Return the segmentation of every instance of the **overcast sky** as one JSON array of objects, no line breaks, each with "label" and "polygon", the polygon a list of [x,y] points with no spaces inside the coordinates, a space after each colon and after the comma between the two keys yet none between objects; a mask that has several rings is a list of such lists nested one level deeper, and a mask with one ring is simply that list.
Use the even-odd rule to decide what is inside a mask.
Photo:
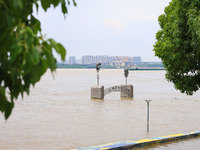
[{"label": "overcast sky", "polygon": [[70,56],[76,56],[76,58],[80,58],[84,55],[98,55],[121,56],[141,56],[143,61],[161,61],[156,57],[154,56],[153,47],[155,41],[155,36],[156,32],[160,29],[158,22],[158,16],[164,12],[164,8],[168,5],[171,0],[76,0],[77,4],[77,8],[71,5],[68,9],[69,9],[69,14],[67,14],[65,19],[61,11],[60,7],[54,9],[53,7],[49,9],[45,13],[41,8],[36,16],[41,22],[42,26],[42,33],[46,34],[46,38],[54,38],[58,42],[62,43],[67,50],[67,59]]}]

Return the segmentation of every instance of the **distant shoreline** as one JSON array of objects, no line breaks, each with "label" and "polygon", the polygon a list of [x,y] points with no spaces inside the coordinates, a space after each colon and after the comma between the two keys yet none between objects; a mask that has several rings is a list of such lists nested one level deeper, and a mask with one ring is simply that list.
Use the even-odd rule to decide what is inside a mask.
[{"label": "distant shoreline", "polygon": [[[128,69],[130,71],[158,71],[167,70],[163,67],[164,68],[158,67],[146,67],[144,68],[132,69]],[[75,68],[69,67],[71,68],[65,67],[57,67],[57,69],[97,69],[95,67],[91,68],[79,68],[73,67]],[[121,69],[125,69],[127,68],[101,68],[104,69],[115,69],[116,70]]]},{"label": "distant shoreline", "polygon": [[135,69],[129,69],[127,70],[132,71],[141,70],[139,71],[144,70],[167,70],[163,67],[139,67]]},{"label": "distant shoreline", "polygon": [[[135,65],[119,66],[101,65],[102,69],[127,69],[131,71],[134,70],[165,70],[165,69],[162,64],[163,63],[153,62],[143,62],[139,63]],[[57,63],[57,68],[74,69],[96,69],[96,64],[69,64]]]}]

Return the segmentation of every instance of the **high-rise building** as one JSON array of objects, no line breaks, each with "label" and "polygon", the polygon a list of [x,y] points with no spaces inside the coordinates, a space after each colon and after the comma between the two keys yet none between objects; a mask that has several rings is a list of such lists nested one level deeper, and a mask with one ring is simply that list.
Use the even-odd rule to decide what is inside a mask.
[{"label": "high-rise building", "polygon": [[93,64],[94,62],[94,56],[90,55],[84,55],[86,56],[82,56],[82,64]]},{"label": "high-rise building", "polygon": [[75,64],[76,62],[75,56],[71,56],[70,58],[69,56],[69,64]]}]

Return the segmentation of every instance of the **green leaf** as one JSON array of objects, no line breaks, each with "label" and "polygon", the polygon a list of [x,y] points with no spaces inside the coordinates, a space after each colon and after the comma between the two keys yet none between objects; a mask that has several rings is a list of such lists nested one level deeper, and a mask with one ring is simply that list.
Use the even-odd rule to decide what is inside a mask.
[{"label": "green leaf", "polygon": [[60,1],[61,0],[51,0],[51,2],[54,6],[54,8],[57,7]]},{"label": "green leaf", "polygon": [[62,0],[61,2],[61,6],[63,14],[64,14],[68,13],[65,1],[66,0]]},{"label": "green leaf", "polygon": [[58,53],[59,51],[59,49],[58,49],[56,41],[53,39],[49,39],[47,40],[51,43],[52,47],[54,47],[55,48]]},{"label": "green leaf", "polygon": [[41,0],[41,4],[43,8],[45,11],[49,8],[51,3],[50,2],[49,0]]},{"label": "green leaf", "polygon": [[66,51],[62,44],[58,43],[57,46],[59,49],[61,55],[61,59],[64,61],[65,61]]},{"label": "green leaf", "polygon": [[33,4],[35,4],[37,12],[38,12],[39,5],[38,5],[37,1]]},{"label": "green leaf", "polygon": [[66,51],[62,44],[58,43],[56,43],[56,41],[52,39],[49,39],[49,41],[53,47],[57,52],[58,53],[61,55],[61,59],[64,61],[65,60],[66,52]]},{"label": "green leaf", "polygon": [[31,48],[32,46],[34,33],[33,32],[31,29],[32,28],[27,27],[25,31],[25,41],[26,39],[27,46]]},{"label": "green leaf", "polygon": [[77,2],[76,4],[75,0],[73,0],[74,6],[77,6]]},{"label": "green leaf", "polygon": [[41,56],[40,50],[35,47],[34,46],[33,51],[31,55],[31,60],[33,64],[34,65],[38,64],[40,62]]},{"label": "green leaf", "polygon": [[10,102],[6,102],[6,106],[5,109],[6,107],[5,112],[5,119],[7,120],[11,113],[14,106],[14,103]]},{"label": "green leaf", "polygon": [[11,62],[15,61],[18,55],[22,52],[21,45],[22,44],[18,43],[14,46],[13,46],[12,50],[13,49],[10,54],[10,60]]},{"label": "green leaf", "polygon": [[34,34],[38,34],[38,32],[41,32],[41,25],[39,21],[40,20],[38,20],[33,16],[31,16],[32,27]]},{"label": "green leaf", "polygon": [[3,112],[5,111],[6,107],[6,103],[7,99],[5,95],[5,88],[0,86],[0,111]]}]

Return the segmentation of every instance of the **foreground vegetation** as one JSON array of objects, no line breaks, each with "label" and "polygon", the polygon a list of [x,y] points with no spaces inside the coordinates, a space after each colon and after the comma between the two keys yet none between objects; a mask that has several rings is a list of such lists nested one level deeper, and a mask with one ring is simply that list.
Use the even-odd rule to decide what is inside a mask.
[{"label": "foreground vegetation", "polygon": [[[24,93],[29,94],[30,90],[30,86],[34,86],[40,79],[49,67],[52,73],[56,70],[56,60],[53,55],[53,49],[60,55],[62,60],[65,61],[66,51],[62,44],[57,42],[53,39],[48,39],[42,34],[40,21],[33,15],[33,7],[37,8],[37,12],[41,8],[47,11],[51,6],[56,7],[61,7],[61,10],[64,15],[67,13],[67,6],[70,5],[70,0],[16,0],[0,0],[0,110],[4,115],[6,120],[9,117],[14,107],[15,102],[20,94],[23,98]],[[76,5],[75,1],[72,0],[73,5]]]},{"label": "foreground vegetation", "polygon": [[158,20],[161,28],[162,29],[157,32],[156,37],[157,40],[154,46],[155,55],[162,59],[163,64],[167,71],[166,75],[166,79],[174,84],[175,88],[186,94],[191,95],[195,92],[200,88],[200,0],[172,0],[169,5],[169,6],[165,8],[164,14],[160,15]]}]

